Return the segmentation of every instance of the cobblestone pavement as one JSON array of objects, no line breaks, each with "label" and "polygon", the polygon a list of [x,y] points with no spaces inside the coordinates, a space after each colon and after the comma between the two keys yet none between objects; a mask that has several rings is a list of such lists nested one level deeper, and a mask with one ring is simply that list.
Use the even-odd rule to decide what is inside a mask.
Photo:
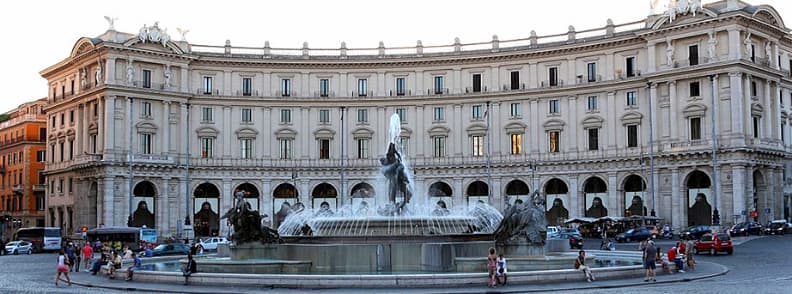
[{"label": "cobblestone pavement", "polygon": [[[785,249],[792,248],[792,236],[770,236],[757,239],[751,238],[734,240],[739,244],[732,256],[722,255],[715,256],[697,255],[698,261],[718,263],[729,268],[729,274],[712,278],[687,282],[643,284],[640,279],[631,279],[638,286],[622,288],[591,289],[576,291],[565,290],[564,293],[737,293],[790,293],[789,289],[792,284],[792,256],[783,254]],[[51,253],[43,254],[12,256],[0,256],[0,293],[122,293],[111,289],[88,288],[75,285],[68,287],[62,284],[58,288],[54,284],[54,267],[56,255]],[[591,284],[581,283],[569,283],[561,285],[545,285],[537,287],[515,285],[503,288],[489,289],[482,287],[451,289],[377,289],[377,293],[442,293],[446,292],[471,293],[490,291],[498,291],[515,293],[540,290],[546,292],[555,288],[574,288],[578,286],[596,286]],[[356,289],[309,290],[295,291],[287,289],[235,289],[228,287],[219,292],[253,293],[258,292],[364,293],[371,293],[370,290]],[[91,276],[87,273],[72,273],[72,278],[80,281],[97,282],[116,287],[123,285],[133,289],[135,284],[117,280],[110,281]],[[170,291],[213,292],[211,287],[195,287],[185,288],[179,285],[145,284],[145,288]],[[619,244],[619,250],[637,250],[637,243]],[[609,285],[622,284],[604,281],[596,283],[605,288]],[[658,244],[666,249],[670,247],[671,241],[662,241]],[[674,275],[674,278],[693,277],[693,273]],[[587,240],[588,245],[594,244],[595,240]]]}]

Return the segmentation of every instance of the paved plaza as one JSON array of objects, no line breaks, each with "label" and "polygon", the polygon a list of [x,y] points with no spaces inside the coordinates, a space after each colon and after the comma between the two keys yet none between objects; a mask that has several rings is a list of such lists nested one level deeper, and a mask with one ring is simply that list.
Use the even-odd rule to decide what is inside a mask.
[{"label": "paved plaza", "polygon": [[[658,276],[658,283],[650,284],[643,283],[642,278],[635,278],[616,280],[599,280],[593,283],[580,282],[557,284],[519,285],[511,285],[494,289],[486,288],[482,280],[482,287],[448,288],[388,289],[377,289],[377,293],[472,293],[495,292],[507,293],[546,292],[556,290],[566,293],[752,293],[786,293],[792,285],[792,256],[783,254],[783,249],[792,247],[792,236],[769,236],[765,237],[735,238],[736,250],[732,256],[722,255],[715,256],[697,255],[699,266],[696,271],[679,274]],[[129,282],[121,280],[109,280],[105,278],[84,273],[72,273],[73,286],[55,286],[53,281],[56,254],[37,254],[30,256],[0,256],[0,293],[119,293],[129,290],[178,293],[290,293],[300,292],[323,293],[370,293],[371,289],[327,289],[323,290],[190,286]],[[625,243],[617,245],[619,250],[637,250],[637,243]],[[587,240],[586,249],[595,249],[598,240]],[[657,241],[658,245],[664,248],[670,248],[672,241]]]}]

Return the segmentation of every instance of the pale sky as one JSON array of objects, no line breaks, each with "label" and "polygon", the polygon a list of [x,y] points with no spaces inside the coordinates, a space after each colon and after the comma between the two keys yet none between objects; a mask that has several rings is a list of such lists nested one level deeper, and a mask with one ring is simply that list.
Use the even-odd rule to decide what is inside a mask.
[{"label": "pale sky", "polygon": [[[414,0],[385,1],[359,0],[333,1],[329,0],[239,1],[234,0],[212,1],[95,1],[52,1],[28,0],[23,1],[4,1],[0,8],[3,46],[0,56],[0,77],[5,89],[0,96],[0,112],[11,110],[23,102],[46,97],[48,88],[39,71],[64,59],[80,37],[96,37],[107,29],[106,15],[119,18],[114,24],[117,31],[135,33],[143,26],[159,21],[160,28],[167,28],[173,39],[178,40],[177,27],[190,29],[187,39],[192,44],[223,45],[228,38],[234,46],[262,47],[267,39],[273,47],[299,48],[307,41],[310,47],[337,48],[345,40],[348,47],[376,47],[379,41],[384,41],[386,47],[414,46],[417,40],[422,40],[424,46],[452,43],[455,36],[463,43],[489,41],[494,33],[502,40],[528,37],[533,29],[540,35],[565,33],[571,24],[579,31],[604,26],[609,17],[617,24],[645,19],[649,11],[649,0],[563,0],[545,1],[513,0],[460,1]],[[752,5],[767,4],[774,6],[788,23],[792,19],[792,0],[748,0]]]}]

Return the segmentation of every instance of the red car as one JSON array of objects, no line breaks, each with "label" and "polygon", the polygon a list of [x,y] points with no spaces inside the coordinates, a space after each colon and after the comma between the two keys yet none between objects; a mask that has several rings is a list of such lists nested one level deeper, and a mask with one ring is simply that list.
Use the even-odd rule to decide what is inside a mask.
[{"label": "red car", "polygon": [[729,235],[725,233],[707,233],[702,236],[700,240],[695,243],[695,254],[699,254],[703,252],[709,252],[712,256],[720,252],[725,252],[728,254],[733,254],[733,245]]}]

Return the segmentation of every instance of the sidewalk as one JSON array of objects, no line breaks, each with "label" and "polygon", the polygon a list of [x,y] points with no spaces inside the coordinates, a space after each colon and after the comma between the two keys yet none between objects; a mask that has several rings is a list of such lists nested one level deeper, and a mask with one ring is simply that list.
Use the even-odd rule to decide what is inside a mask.
[{"label": "sidewalk", "polygon": [[[127,291],[137,291],[167,293],[196,293],[200,294],[219,293],[259,293],[263,292],[272,293],[288,293],[309,291],[320,293],[371,293],[372,289],[282,289],[218,286],[188,286],[180,285],[133,282],[127,282],[122,279],[111,280],[103,276],[93,276],[88,273],[82,272],[72,274],[73,285],[85,287],[100,288]],[[509,285],[505,287],[489,288],[484,285],[477,287],[451,288],[375,288],[376,294],[387,293],[480,293],[489,292],[514,293],[559,291],[618,288],[651,284],[643,281],[643,277],[612,280],[600,280],[590,283],[585,282],[581,277],[581,282],[543,284]],[[710,278],[728,273],[728,268],[719,264],[708,262],[699,262],[695,272],[678,273],[670,275],[664,274],[658,275],[656,284],[682,282]]]}]

